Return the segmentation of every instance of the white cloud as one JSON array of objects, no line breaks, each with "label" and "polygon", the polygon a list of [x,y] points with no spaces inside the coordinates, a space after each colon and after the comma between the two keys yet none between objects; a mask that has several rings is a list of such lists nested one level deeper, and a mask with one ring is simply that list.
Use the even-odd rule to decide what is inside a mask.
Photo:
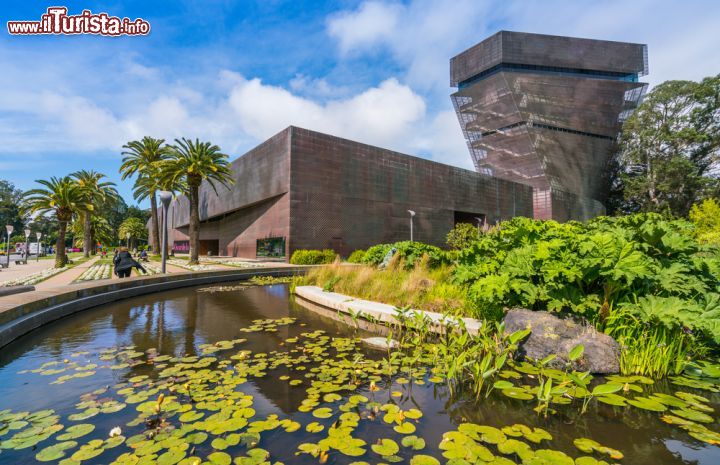
[{"label": "white cloud", "polygon": [[375,1],[366,1],[355,11],[344,11],[331,16],[327,24],[329,35],[338,39],[341,52],[346,53],[358,48],[366,48],[376,43],[392,38],[397,28],[401,13],[405,9],[400,4]]},{"label": "white cloud", "polygon": [[[380,50],[388,50],[405,69],[405,79],[415,89],[423,90],[438,99],[448,92],[448,59],[500,29],[611,40],[647,43],[649,48],[650,75],[644,78],[653,85],[671,79],[697,79],[717,74],[720,69],[720,36],[717,32],[720,3],[707,1],[692,4],[652,0],[592,2],[568,2],[564,0],[545,0],[541,1],[513,0],[490,2],[480,2],[473,0],[413,0],[401,7],[392,2],[380,4],[376,1],[362,3],[356,10],[349,10],[331,17],[328,22],[327,33],[336,40],[342,55],[367,53],[376,54]],[[382,23],[375,24],[372,19],[380,15],[370,15],[368,11],[382,12],[384,8],[393,11],[393,27],[380,27]]]},{"label": "white cloud", "polygon": [[425,115],[425,103],[421,97],[395,79],[390,79],[349,98],[330,100],[323,104],[294,94],[283,88],[264,84],[258,79],[239,81],[229,95],[229,104],[238,116],[238,123],[244,132],[262,140],[290,125],[294,125],[374,144],[389,146],[399,149],[408,149],[407,137],[411,134],[414,124],[420,122]]}]

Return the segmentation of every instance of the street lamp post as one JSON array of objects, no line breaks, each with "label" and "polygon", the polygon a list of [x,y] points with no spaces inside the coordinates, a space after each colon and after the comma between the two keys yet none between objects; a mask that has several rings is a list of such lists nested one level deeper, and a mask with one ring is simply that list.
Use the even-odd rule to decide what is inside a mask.
[{"label": "street lamp post", "polygon": [[29,246],[29,237],[32,231],[28,228],[27,227],[24,231],[26,239],[25,246],[25,253],[24,264],[28,264]]},{"label": "street lamp post", "polygon": [[10,236],[14,229],[15,228],[11,225],[6,225],[7,237],[7,242],[6,253],[7,255],[6,268],[9,268],[10,264]]},{"label": "street lamp post", "polygon": [[407,210],[410,215],[410,241],[412,242],[414,241],[413,236],[413,230],[414,216],[416,215],[415,211],[411,210]]},{"label": "street lamp post", "polygon": [[475,218],[477,221],[477,227],[478,233],[480,236],[481,232],[481,225],[483,221],[483,218],[479,217],[475,217]]},{"label": "street lamp post", "polygon": [[162,228],[162,252],[161,273],[166,273],[167,248],[168,240],[168,220],[167,222],[169,204],[172,198],[172,193],[168,191],[160,191],[159,194],[163,209]]},{"label": "street lamp post", "polygon": [[36,262],[39,262],[39,259],[41,251],[41,242],[42,234],[41,232],[37,232],[36,235],[38,244],[37,245],[37,249]]}]

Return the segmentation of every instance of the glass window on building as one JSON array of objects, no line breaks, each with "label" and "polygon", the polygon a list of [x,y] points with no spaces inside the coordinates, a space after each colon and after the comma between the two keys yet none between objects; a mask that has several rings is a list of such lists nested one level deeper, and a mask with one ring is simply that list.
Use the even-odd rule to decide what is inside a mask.
[{"label": "glass window on building", "polygon": [[268,237],[270,238],[257,239],[256,253],[257,257],[284,257],[286,248],[285,243],[285,237]]}]

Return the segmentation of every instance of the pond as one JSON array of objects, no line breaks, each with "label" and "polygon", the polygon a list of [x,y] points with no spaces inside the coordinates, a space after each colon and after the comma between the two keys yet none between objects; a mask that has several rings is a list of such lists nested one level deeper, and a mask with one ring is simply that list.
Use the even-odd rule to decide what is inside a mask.
[{"label": "pond", "polygon": [[[449,390],[442,374],[442,362],[429,367],[425,358],[411,364],[403,357],[364,347],[358,340],[365,332],[307,309],[291,296],[287,284],[262,286],[234,286],[187,288],[119,301],[65,318],[23,337],[0,351],[0,464],[60,463],[64,465],[91,464],[238,464],[285,463],[316,464],[409,463],[416,465],[443,463],[543,464],[560,463],[587,465],[596,463],[661,464],[720,464],[720,447],[693,437],[675,421],[668,424],[660,419],[668,413],[590,401],[583,415],[576,404],[555,406],[556,413],[545,416],[534,412],[535,402],[506,396],[497,389],[477,399],[473,394]],[[664,382],[627,384],[645,396],[659,393],[685,411],[705,412],[704,428],[719,431],[714,411],[720,406],[718,393]]]}]

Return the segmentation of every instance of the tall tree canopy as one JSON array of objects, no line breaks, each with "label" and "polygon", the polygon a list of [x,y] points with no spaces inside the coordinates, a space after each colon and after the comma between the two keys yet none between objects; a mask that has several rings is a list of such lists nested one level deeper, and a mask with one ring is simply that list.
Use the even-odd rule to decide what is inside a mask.
[{"label": "tall tree canopy", "polygon": [[640,211],[669,213],[678,216],[687,217],[692,205],[703,199],[717,194],[720,184],[718,180],[720,161],[720,75],[706,78],[700,82],[686,81],[667,81],[654,88],[647,96],[643,102],[624,124],[620,142],[619,169],[624,198],[620,209],[626,212]]},{"label": "tall tree canopy", "polygon": [[16,189],[13,183],[5,180],[0,180],[0,227],[5,235],[5,225],[13,225],[15,232],[20,231],[25,223],[23,216],[20,209],[20,201],[22,197],[22,191]]}]

